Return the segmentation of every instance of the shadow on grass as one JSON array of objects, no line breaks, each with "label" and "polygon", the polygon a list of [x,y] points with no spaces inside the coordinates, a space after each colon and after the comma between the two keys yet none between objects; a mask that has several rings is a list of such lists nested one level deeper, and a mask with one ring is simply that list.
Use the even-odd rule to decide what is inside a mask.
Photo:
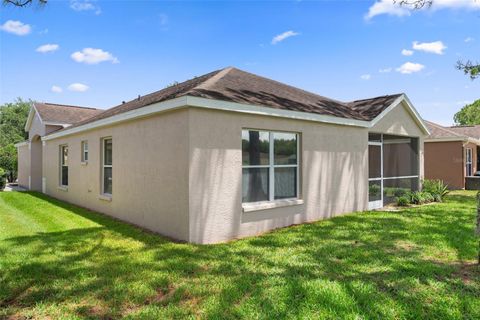
[{"label": "shadow on grass", "polygon": [[[377,212],[344,216],[317,223],[282,229],[265,235],[224,244],[203,246],[177,243],[99,214],[59,201],[38,193],[28,193],[39,199],[95,222],[100,226],[5,239],[0,251],[5,257],[0,278],[0,306],[14,312],[31,309],[38,305],[67,305],[74,315],[89,318],[118,318],[123,316],[172,317],[200,316],[206,318],[286,318],[309,317],[343,318],[348,317],[381,318],[454,318],[457,311],[480,316],[480,305],[469,301],[480,296],[480,271],[474,267],[465,274],[461,261],[475,258],[476,248],[471,226],[472,214],[466,209],[444,208],[440,205],[393,213]],[[459,257],[455,260],[427,258],[424,254],[426,248],[432,249],[439,244]],[[470,197],[453,196],[448,203],[468,204],[473,202]],[[454,297],[461,300],[459,304],[452,302]]]}]

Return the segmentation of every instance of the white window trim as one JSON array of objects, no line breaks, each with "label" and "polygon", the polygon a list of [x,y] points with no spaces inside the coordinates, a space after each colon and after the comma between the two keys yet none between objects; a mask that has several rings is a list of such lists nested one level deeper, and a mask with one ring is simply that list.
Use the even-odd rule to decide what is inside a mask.
[{"label": "white window trim", "polygon": [[[101,139],[101,147],[102,149],[101,153],[102,157],[101,162],[101,193],[100,195],[102,200],[106,200],[104,198],[110,199],[111,201],[112,194],[104,192],[104,176],[105,168],[112,168],[112,182],[113,180],[113,141],[112,137],[105,137]],[[105,165],[105,141],[107,141],[108,140],[112,140],[112,165]],[[112,184],[112,192],[113,194],[113,182]]]},{"label": "white window trim", "polygon": [[[242,128],[242,131],[249,131],[268,132],[269,136],[269,165],[242,165],[242,169],[257,168],[269,168],[269,200],[252,202],[242,202],[244,212],[268,209],[277,207],[282,207],[286,205],[292,205],[303,204],[303,201],[298,202],[292,200],[300,200],[300,158],[300,133],[296,132],[282,131],[278,131],[259,129]],[[296,154],[297,164],[279,165],[274,164],[274,133],[287,133],[296,135],[296,144],[297,142]],[[275,199],[275,192],[274,188],[275,180],[275,168],[293,168],[296,167],[296,196],[291,198]],[[274,204],[276,203],[280,204],[278,206]]]},{"label": "white window trim", "polygon": [[67,160],[68,158],[68,144],[64,144],[59,146],[59,189],[66,190],[64,189],[68,189],[68,185],[64,185],[62,184],[63,180],[63,167],[67,167],[68,170],[68,159],[67,161],[67,165],[64,165],[63,156],[64,148],[67,148]]},{"label": "white window trim", "polygon": [[[88,163],[88,159],[86,159],[85,154],[87,154],[87,158],[89,157],[88,142],[88,140],[85,140],[81,141],[81,162],[82,164],[86,164]],[[85,146],[87,147],[85,151]]]},{"label": "white window trim", "polygon": [[[473,175],[473,149],[471,148],[466,148],[465,161],[465,174],[468,178],[469,177]],[[469,170],[468,168],[470,168],[470,170]],[[470,158],[470,160],[468,159]],[[470,173],[468,172],[470,171]],[[470,154],[470,157],[469,156]]]}]

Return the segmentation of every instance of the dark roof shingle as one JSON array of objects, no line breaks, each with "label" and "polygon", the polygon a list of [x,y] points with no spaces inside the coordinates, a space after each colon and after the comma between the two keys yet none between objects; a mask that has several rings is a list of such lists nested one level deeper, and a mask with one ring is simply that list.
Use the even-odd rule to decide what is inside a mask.
[{"label": "dark roof shingle", "polygon": [[38,112],[41,119],[45,122],[49,122],[61,124],[74,124],[88,119],[103,112],[103,110],[92,108],[81,107],[75,106],[46,103],[42,103],[34,102],[35,108]]}]

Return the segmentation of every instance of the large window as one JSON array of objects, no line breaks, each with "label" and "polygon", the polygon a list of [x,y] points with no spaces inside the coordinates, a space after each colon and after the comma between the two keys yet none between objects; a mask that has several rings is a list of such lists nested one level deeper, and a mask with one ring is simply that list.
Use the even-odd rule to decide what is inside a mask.
[{"label": "large window", "polygon": [[67,145],[64,145],[60,146],[60,186],[68,186],[68,147]]},{"label": "large window", "polygon": [[103,138],[102,141],[102,194],[111,195],[112,193],[112,138]]},{"label": "large window", "polygon": [[254,130],[242,130],[242,202],[247,203],[251,202],[268,201],[283,199],[297,198],[299,193],[298,138],[298,134],[294,133],[280,132],[273,132]]},{"label": "large window", "polygon": [[88,149],[88,141],[82,141],[81,144],[81,162],[85,162],[84,163],[88,162],[88,154],[89,156]]},{"label": "large window", "polygon": [[473,152],[472,153],[472,148],[467,148],[466,151],[466,176],[472,176],[473,174],[473,165],[472,167],[473,160],[472,156]]}]

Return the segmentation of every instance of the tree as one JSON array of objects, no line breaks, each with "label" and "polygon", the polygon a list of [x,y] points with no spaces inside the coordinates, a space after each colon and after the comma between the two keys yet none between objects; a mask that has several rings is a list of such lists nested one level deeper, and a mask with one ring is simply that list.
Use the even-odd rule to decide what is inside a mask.
[{"label": "tree", "polygon": [[7,103],[0,106],[0,168],[3,168],[7,173],[8,179],[11,183],[16,179],[17,171],[17,151],[14,144],[28,139],[28,135],[24,130],[24,128],[28,115],[30,109],[31,101],[24,101],[19,98],[12,103]]},{"label": "tree", "polygon": [[454,119],[455,123],[459,125],[480,125],[480,99],[478,100],[477,100],[471,104],[464,106],[460,111],[455,114]]},{"label": "tree", "polygon": [[4,5],[10,5],[18,7],[25,7],[37,2],[38,5],[41,6],[45,5],[47,2],[47,0],[35,0],[37,1],[31,0],[3,0]]}]

